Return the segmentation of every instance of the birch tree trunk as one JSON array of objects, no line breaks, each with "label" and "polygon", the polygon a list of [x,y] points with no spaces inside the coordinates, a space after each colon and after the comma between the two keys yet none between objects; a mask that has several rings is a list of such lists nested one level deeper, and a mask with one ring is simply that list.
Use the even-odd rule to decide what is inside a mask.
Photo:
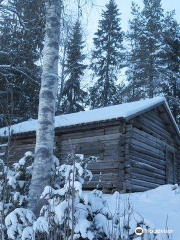
[{"label": "birch tree trunk", "polygon": [[44,189],[44,187],[50,183],[51,165],[52,160],[53,156],[54,138],[54,128],[55,110],[57,94],[58,84],[58,64],[59,52],[60,30],[61,6],[61,0],[46,0],[46,23],[45,42],[43,52],[43,69],[39,99],[38,126],[36,134],[35,160],[33,170],[31,183],[29,193],[29,207],[37,216],[43,204],[43,200],[40,200],[40,196]]}]

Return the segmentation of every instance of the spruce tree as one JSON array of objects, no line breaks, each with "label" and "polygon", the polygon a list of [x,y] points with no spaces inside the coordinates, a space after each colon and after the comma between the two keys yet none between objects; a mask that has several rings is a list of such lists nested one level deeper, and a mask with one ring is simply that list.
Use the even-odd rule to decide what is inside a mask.
[{"label": "spruce tree", "polygon": [[38,62],[41,56],[43,46],[44,32],[44,1],[26,0],[13,0],[7,3],[9,4],[1,8],[0,33],[0,79],[1,83],[0,88],[1,93],[0,98],[1,105],[0,106],[0,112],[3,116],[3,125],[7,124],[7,118],[9,121],[9,115],[13,115],[11,117],[12,123],[26,120],[32,118],[36,118],[37,114],[40,82],[41,68]]},{"label": "spruce tree", "polygon": [[128,97],[127,101],[135,101],[145,97],[146,95],[146,91],[145,87],[146,83],[146,79],[144,77],[144,72],[141,72],[141,68],[143,68],[143,57],[145,52],[144,45],[140,43],[142,42],[141,36],[142,38],[141,33],[143,24],[143,20],[141,15],[139,6],[133,2],[132,3],[132,12],[133,18],[130,22],[130,29],[128,32],[127,37],[129,41],[129,51],[127,54],[127,59],[126,57],[127,62],[128,70],[126,71],[127,77],[129,83],[127,87],[126,86],[126,90]]},{"label": "spruce tree", "polygon": [[164,73],[162,84],[162,92],[166,97],[172,110],[172,112],[176,120],[179,122],[179,118],[180,112],[179,108],[180,102],[180,26],[175,19],[175,13],[174,11],[172,12],[168,12],[166,15],[163,27],[164,43]]},{"label": "spruce tree", "polygon": [[92,55],[92,63],[91,67],[94,73],[94,77],[98,79],[97,80],[92,88],[90,88],[90,97],[89,101],[92,108],[96,108],[110,105],[115,103],[117,99],[116,84],[118,72],[122,67],[123,61],[123,34],[120,23],[121,21],[120,14],[117,6],[114,0],[110,0],[108,4],[107,3],[106,8],[102,13],[102,18],[99,22],[98,30],[95,34],[94,43],[94,49]]},{"label": "spruce tree", "polygon": [[83,53],[84,46],[84,42],[82,38],[82,31],[81,26],[79,20],[75,23],[75,24],[73,28],[72,33],[69,40],[67,50],[67,58],[65,74],[69,75],[68,76],[68,80],[67,80],[64,85],[63,94],[62,105],[60,111],[64,113],[72,113],[85,110],[84,109],[84,104],[86,96],[86,92],[82,89],[81,88],[81,77],[82,77],[87,66],[84,64],[85,56]]},{"label": "spruce tree", "polygon": [[133,3],[132,7],[132,11],[133,19],[130,23],[130,30],[128,34],[129,41],[131,50],[129,56],[128,61],[129,65],[129,69],[127,73],[128,79],[132,85],[133,91],[132,91],[135,98],[153,97],[159,93],[160,80],[162,76],[164,68],[162,47],[163,45],[163,36],[162,32],[163,20],[163,10],[161,6],[161,0],[143,0],[144,6],[142,12],[137,5]]}]

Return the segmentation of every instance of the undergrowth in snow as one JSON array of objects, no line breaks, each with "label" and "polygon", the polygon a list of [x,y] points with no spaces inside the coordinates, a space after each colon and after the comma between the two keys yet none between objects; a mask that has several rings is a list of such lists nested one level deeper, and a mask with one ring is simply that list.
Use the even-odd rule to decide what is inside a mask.
[{"label": "undergrowth in snow", "polygon": [[[163,186],[145,193],[121,194],[117,192],[112,195],[103,194],[100,190],[96,189],[91,192],[83,192],[83,184],[89,182],[93,177],[92,173],[87,169],[88,163],[96,161],[95,157],[86,158],[82,155],[78,154],[71,154],[68,156],[67,163],[60,166],[58,159],[54,157],[52,168],[52,173],[51,186],[46,186],[40,198],[46,199],[47,204],[43,206],[40,212],[40,215],[37,219],[32,212],[27,209],[29,184],[30,184],[33,159],[33,154],[29,152],[15,164],[11,170],[1,160],[0,165],[0,205],[1,235],[3,240],[33,240],[37,239],[50,240],[50,239],[75,240],[129,240],[133,239],[140,240],[159,240],[161,239],[166,240],[170,239],[179,240],[173,238],[173,235],[169,234],[167,230],[171,228],[173,220],[167,222],[165,216],[162,210],[163,202],[168,208],[170,204],[178,205],[179,212],[180,201],[179,186]],[[135,229],[140,226],[145,232],[141,237],[135,234]],[[166,233],[162,234],[148,232],[148,230],[166,229]],[[165,218],[156,222],[156,211],[161,213],[159,217]],[[171,196],[171,200],[165,201],[165,196]],[[158,223],[164,221],[164,226]],[[178,215],[180,221],[180,211]],[[176,231],[175,236],[179,236]]]}]

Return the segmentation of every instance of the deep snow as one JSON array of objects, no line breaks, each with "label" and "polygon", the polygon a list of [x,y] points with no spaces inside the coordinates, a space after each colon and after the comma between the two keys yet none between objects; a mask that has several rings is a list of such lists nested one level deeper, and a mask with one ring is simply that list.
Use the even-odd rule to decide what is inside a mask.
[{"label": "deep snow", "polygon": [[[173,238],[170,240],[180,240],[180,192],[179,188],[174,190],[172,190],[174,186],[170,185],[164,185],[155,189],[147,191],[142,193],[120,194],[121,202],[121,211],[123,214],[123,206],[126,204],[128,197],[130,201],[135,214],[136,219],[138,216],[144,218],[146,223],[149,223],[151,229],[159,230],[163,230],[168,227],[169,230],[173,230],[173,233],[169,235]],[[111,195],[106,193],[105,198],[109,205],[110,210],[113,212],[115,211],[116,207],[118,193]],[[158,236],[164,240],[167,239],[167,235],[164,233],[158,234]]]}]

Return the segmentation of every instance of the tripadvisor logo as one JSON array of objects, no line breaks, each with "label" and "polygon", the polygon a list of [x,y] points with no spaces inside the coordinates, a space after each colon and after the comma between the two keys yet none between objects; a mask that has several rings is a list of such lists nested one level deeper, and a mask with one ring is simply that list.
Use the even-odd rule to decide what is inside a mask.
[{"label": "tripadvisor logo", "polygon": [[138,227],[135,229],[135,233],[138,235],[142,235],[143,233],[143,229],[140,227]]}]

